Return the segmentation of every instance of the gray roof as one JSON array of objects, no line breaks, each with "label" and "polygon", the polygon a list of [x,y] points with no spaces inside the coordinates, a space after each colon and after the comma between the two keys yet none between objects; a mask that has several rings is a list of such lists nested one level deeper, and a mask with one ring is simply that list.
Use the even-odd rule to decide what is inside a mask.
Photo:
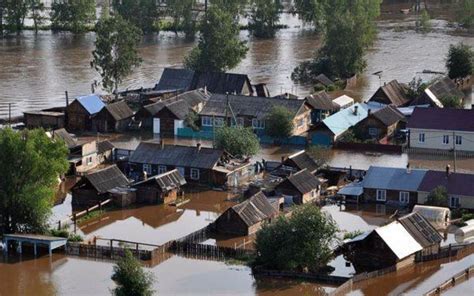
[{"label": "gray roof", "polygon": [[407,215],[398,219],[398,220],[404,227],[421,246],[425,248],[431,246],[431,245],[440,243],[444,238],[440,234],[427,219],[420,214],[415,212]]},{"label": "gray roof", "polygon": [[180,187],[181,186],[186,184],[185,178],[181,175],[177,169],[158,175],[150,177],[146,180],[133,184],[132,187],[139,186],[144,184],[148,184],[155,183],[163,191],[169,191]]},{"label": "gray roof", "polygon": [[408,173],[408,170],[403,168],[397,168],[383,167],[371,166],[368,171],[363,181],[363,187],[371,189],[381,189],[390,190],[405,191],[416,192],[418,189],[427,171],[419,169],[411,169]]},{"label": "gray roof", "polygon": [[[396,80],[393,80],[381,87],[380,88],[390,102],[392,104],[396,106],[401,106],[405,105],[409,102],[409,98],[407,96],[407,91],[408,87],[404,84],[400,83]],[[376,92],[373,97],[368,100],[371,101],[378,101],[376,95],[377,97],[377,92]]]},{"label": "gray roof", "polygon": [[142,142],[132,154],[129,160],[132,163],[147,164],[166,165],[180,167],[186,167],[206,169],[212,169],[218,162],[224,154],[222,150],[200,147],[202,148],[195,147],[172,145],[164,145],[162,148],[161,144],[152,142]]},{"label": "gray roof", "polygon": [[306,101],[302,100],[293,100],[273,98],[260,97],[236,95],[231,95],[213,94],[200,113],[200,115],[209,116],[225,116],[225,112],[227,107],[227,100],[233,111],[236,116],[245,116],[263,119],[270,113],[275,106],[280,106],[285,108],[295,116],[303,107]]},{"label": "gray roof", "polygon": [[293,187],[301,193],[301,194],[305,194],[317,188],[320,184],[320,182],[317,177],[310,173],[307,169],[304,169],[288,177],[284,182],[288,182],[293,185]]},{"label": "gray roof", "polygon": [[190,109],[194,109],[200,104],[206,102],[210,98],[210,94],[205,92],[201,89],[195,90],[186,92],[178,95],[170,99],[163,101],[144,106],[148,113],[154,116],[156,114],[162,110],[165,106],[179,118],[184,119],[189,112]]},{"label": "gray roof", "polygon": [[118,102],[106,105],[105,108],[113,118],[117,121],[130,118],[133,117],[134,113],[132,109],[129,107],[125,101],[120,101]]},{"label": "gray roof", "polygon": [[55,130],[52,133],[53,138],[59,138],[63,140],[68,148],[69,149],[77,147],[79,145],[75,139],[63,128]]},{"label": "gray roof", "polygon": [[307,169],[309,172],[314,173],[319,167],[315,160],[304,150],[289,156],[283,163],[283,165],[292,166],[292,162],[295,166],[299,170]]},{"label": "gray roof", "polygon": [[390,126],[399,122],[405,120],[405,116],[395,107],[391,105],[390,105],[378,110],[373,113],[373,116],[379,120],[386,126]]},{"label": "gray roof", "polygon": [[440,99],[446,96],[455,96],[460,98],[464,98],[464,94],[458,89],[457,88],[454,82],[448,77],[444,77],[437,80],[428,87],[426,88],[433,94],[439,99]]},{"label": "gray roof", "polygon": [[248,199],[243,202],[232,207],[232,208],[236,213],[249,227],[267,219],[274,217],[277,213],[277,211],[272,205],[264,194],[260,191]]},{"label": "gray roof", "polygon": [[106,140],[97,143],[97,153],[101,154],[114,149],[114,146],[110,141]]},{"label": "gray roof", "polygon": [[326,76],[327,75],[320,73],[322,74],[317,75],[315,78],[316,81],[326,86],[328,86],[333,84],[335,83]]},{"label": "gray roof", "polygon": [[160,79],[159,83],[155,86],[155,90],[179,90],[186,91],[190,90],[193,84],[194,77],[195,73],[193,70],[183,69],[165,68]]},{"label": "gray roof", "polygon": [[125,175],[124,175],[116,165],[113,165],[86,175],[84,178],[86,178],[92,186],[96,189],[98,193],[104,193],[108,191],[117,187],[128,186],[129,182]]},{"label": "gray roof", "polygon": [[316,93],[306,97],[306,99],[309,105],[314,109],[321,110],[336,111],[340,109],[340,107],[336,104],[333,101],[327,92],[323,91]]}]

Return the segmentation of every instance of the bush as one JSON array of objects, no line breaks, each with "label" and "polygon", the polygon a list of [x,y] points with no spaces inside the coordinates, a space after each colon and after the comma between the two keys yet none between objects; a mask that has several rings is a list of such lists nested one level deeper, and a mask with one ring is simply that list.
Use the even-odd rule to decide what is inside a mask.
[{"label": "bush", "polygon": [[357,231],[348,232],[344,233],[343,239],[345,240],[348,239],[352,239],[364,233],[364,232],[360,230],[355,230]]},{"label": "bush", "polygon": [[292,120],[293,114],[287,109],[283,107],[279,106],[275,106],[267,117],[266,122],[265,130],[267,135],[274,138],[283,139],[291,137],[293,133],[294,125]]},{"label": "bush", "polygon": [[112,279],[118,286],[113,290],[113,294],[117,296],[151,296],[154,292],[152,289],[154,279],[152,274],[144,271],[138,260],[133,256],[129,249],[125,250],[125,256],[114,267],[114,274],[112,275]]},{"label": "bush", "polygon": [[260,146],[258,137],[254,134],[252,128],[236,127],[229,127],[225,126],[218,129],[216,135],[216,142],[215,144],[216,148],[224,150],[236,157],[247,157],[255,155],[260,150]]},{"label": "bush", "polygon": [[438,186],[430,192],[427,198],[427,202],[426,202],[428,205],[446,207],[448,204],[448,194],[447,189],[443,186]]}]

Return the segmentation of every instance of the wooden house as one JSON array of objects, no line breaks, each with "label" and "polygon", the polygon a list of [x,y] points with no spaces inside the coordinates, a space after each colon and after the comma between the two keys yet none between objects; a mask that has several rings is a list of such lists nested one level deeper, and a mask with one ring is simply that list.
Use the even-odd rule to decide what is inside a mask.
[{"label": "wooden house", "polygon": [[125,187],[129,185],[129,181],[125,175],[119,170],[117,166],[113,165],[103,169],[87,174],[80,179],[72,189],[72,202],[73,206],[91,206],[95,205],[99,202],[106,200],[110,196],[109,191],[115,188],[121,187]]},{"label": "wooden house", "polygon": [[407,95],[408,86],[402,83],[400,83],[396,80],[392,80],[391,82],[385,84],[379,88],[369,100],[369,102],[375,102],[386,105],[392,105],[397,107],[401,107],[409,105],[411,101]]},{"label": "wooden house", "polygon": [[275,187],[275,192],[280,195],[284,195],[286,203],[303,204],[315,201],[317,201],[320,197],[321,184],[318,178],[312,174],[306,169],[302,170],[289,176],[282,182]]},{"label": "wooden house", "polygon": [[97,154],[98,162],[102,164],[103,163],[110,162],[113,160],[114,150],[115,149],[114,145],[110,142],[106,140],[97,143]]},{"label": "wooden house", "polygon": [[335,104],[327,92],[323,91],[310,95],[305,99],[311,108],[311,120],[313,124],[321,121],[333,114],[341,109],[337,104]]},{"label": "wooden house", "polygon": [[391,138],[395,135],[396,131],[400,129],[405,128],[406,122],[405,116],[395,107],[390,105],[378,110],[374,112],[369,109],[367,118],[358,123],[354,128],[355,132],[357,136],[363,139],[374,139]]},{"label": "wooden house", "polygon": [[299,171],[306,169],[312,174],[315,174],[319,167],[318,163],[304,150],[300,151],[286,157],[282,157],[282,161],[280,165],[278,165],[275,169],[271,171],[271,174],[277,176],[286,177]]},{"label": "wooden house", "polygon": [[95,115],[92,120],[93,122],[93,130],[100,132],[117,132],[126,130],[129,126],[132,120],[134,113],[124,100],[118,102],[106,105],[102,110]]},{"label": "wooden house", "polygon": [[93,126],[92,121],[92,117],[101,111],[105,107],[104,103],[98,95],[90,95],[76,98],[73,102],[66,107],[67,129],[73,131],[90,131]]},{"label": "wooden house", "polygon": [[27,129],[32,129],[36,128],[53,129],[59,129],[65,127],[65,112],[41,110],[43,111],[36,111],[24,112],[24,123]]},{"label": "wooden house", "polygon": [[247,180],[252,174],[253,168],[249,161],[234,159],[227,153],[219,149],[207,148],[203,147],[199,144],[193,147],[188,146],[170,145],[164,145],[163,142],[142,142],[133,153],[129,159],[131,169],[131,173],[134,178],[141,177],[145,171],[148,176],[160,174],[176,169],[190,183],[212,184],[219,186],[227,185],[230,186],[236,186],[242,182]]},{"label": "wooden house", "polygon": [[263,224],[269,222],[278,215],[279,211],[278,207],[273,206],[267,198],[264,193],[260,191],[245,201],[230,208],[220,215],[218,219],[214,223],[216,232],[221,233],[232,234],[240,236],[244,236],[253,234],[260,230]]},{"label": "wooden house", "polygon": [[443,108],[442,99],[449,97],[454,97],[463,100],[464,96],[463,92],[457,88],[456,84],[448,77],[442,77],[434,81],[427,87],[425,89],[422,94],[411,103],[413,105],[428,105],[434,107]]},{"label": "wooden house", "polygon": [[179,194],[182,186],[186,184],[184,177],[180,175],[179,171],[175,169],[155,176],[148,177],[144,180],[133,184],[132,187],[136,189],[136,197],[138,203],[155,204],[168,204],[177,200]]}]

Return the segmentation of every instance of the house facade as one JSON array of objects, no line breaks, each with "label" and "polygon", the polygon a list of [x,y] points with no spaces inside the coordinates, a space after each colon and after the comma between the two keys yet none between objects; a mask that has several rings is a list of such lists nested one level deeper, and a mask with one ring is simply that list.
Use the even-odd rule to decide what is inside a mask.
[{"label": "house facade", "polygon": [[313,124],[320,122],[341,109],[340,105],[335,104],[327,92],[323,91],[307,96],[305,99],[311,108],[311,120]]},{"label": "house facade", "polygon": [[100,132],[116,132],[125,131],[129,126],[132,120],[134,113],[125,101],[118,102],[106,105],[101,111],[94,115],[92,119],[93,123],[92,130]]},{"label": "house facade", "polygon": [[67,123],[66,123],[68,130],[81,132],[82,131],[89,131],[93,128],[92,120],[93,116],[100,112],[105,106],[105,104],[98,95],[90,95],[76,98],[73,102],[66,107],[66,117]]},{"label": "house facade", "polygon": [[187,183],[184,178],[176,169],[146,179],[138,182],[131,185],[131,187],[136,189],[136,197],[138,203],[153,204],[168,204],[177,200],[178,196],[181,192],[181,187]]},{"label": "house facade", "polygon": [[404,115],[398,111],[395,107],[390,105],[383,108],[373,112],[369,109],[367,118],[358,123],[354,128],[357,135],[364,139],[373,139],[392,138],[395,134],[397,130],[404,127],[405,119]]},{"label": "house facade", "polygon": [[377,90],[369,100],[369,102],[373,102],[386,105],[392,105],[397,107],[401,107],[406,106],[410,104],[410,100],[407,95],[408,87],[406,84],[400,83],[396,80],[393,80],[388,83],[386,83]]},{"label": "house facade", "polygon": [[321,184],[318,178],[312,174],[306,169],[302,170],[289,176],[282,182],[275,187],[275,191],[276,193],[285,197],[285,203],[293,203],[298,205],[316,201],[320,198]]}]

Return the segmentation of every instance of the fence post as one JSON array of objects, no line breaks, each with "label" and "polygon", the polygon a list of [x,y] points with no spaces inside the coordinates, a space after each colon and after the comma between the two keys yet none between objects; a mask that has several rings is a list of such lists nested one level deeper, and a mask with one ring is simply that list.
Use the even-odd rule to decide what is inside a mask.
[{"label": "fence post", "polygon": [[76,213],[73,214],[74,226],[74,232],[76,235],[77,229],[77,220]]}]

